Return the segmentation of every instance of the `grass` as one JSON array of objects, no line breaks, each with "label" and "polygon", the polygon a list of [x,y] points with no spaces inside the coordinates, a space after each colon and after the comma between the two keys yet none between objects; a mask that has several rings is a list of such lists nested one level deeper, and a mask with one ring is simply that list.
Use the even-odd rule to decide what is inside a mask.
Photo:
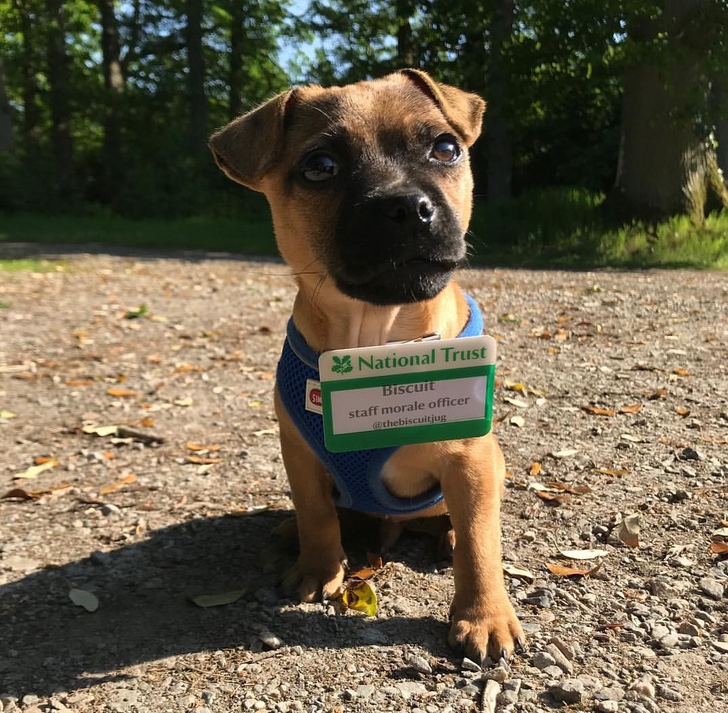
[{"label": "grass", "polygon": [[0,272],[14,272],[27,271],[43,273],[56,271],[65,269],[67,264],[63,261],[51,261],[43,259],[29,259],[23,258],[21,259],[0,259]]},{"label": "grass", "polygon": [[[686,216],[675,216],[655,226],[640,222],[616,223],[606,216],[603,195],[580,189],[554,188],[525,194],[498,206],[477,205],[471,223],[472,265],[551,268],[579,268],[615,267],[634,268],[665,267],[688,267],[706,269],[728,269],[728,212],[710,214],[703,226],[695,227]],[[259,216],[238,220],[202,218],[179,220],[136,220],[108,217],[54,217],[26,214],[0,215],[0,248],[3,242],[64,243],[167,250],[190,249],[268,256],[277,254],[270,220]],[[11,268],[0,260],[0,269],[37,269],[18,260]]]}]

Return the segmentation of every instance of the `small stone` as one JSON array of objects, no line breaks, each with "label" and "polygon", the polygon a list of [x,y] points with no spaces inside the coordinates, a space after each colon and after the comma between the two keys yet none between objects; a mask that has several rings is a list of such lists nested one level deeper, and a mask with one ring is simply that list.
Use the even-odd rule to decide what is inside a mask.
[{"label": "small stone", "polygon": [[688,622],[682,622],[678,628],[678,633],[693,636],[700,636],[700,630],[695,624]]},{"label": "small stone", "polygon": [[639,695],[646,698],[654,699],[656,693],[655,688],[648,676],[635,682],[630,686],[630,690]]},{"label": "small stone", "polygon": [[670,632],[667,626],[661,625],[657,625],[652,628],[651,633],[654,639],[658,640],[658,641],[662,638],[667,636]]},{"label": "small stone", "polygon": [[666,636],[662,637],[659,641],[660,647],[664,650],[669,650],[673,648],[677,645],[679,640],[678,635],[674,633],[671,633]]},{"label": "small stone", "polygon": [[625,695],[625,691],[621,687],[615,686],[609,686],[601,689],[594,694],[594,699],[601,701],[621,701]]},{"label": "small stone", "polygon": [[658,685],[656,690],[657,696],[666,700],[674,702],[678,702],[682,700],[683,696],[679,691],[675,690],[663,685]]},{"label": "small stone", "polygon": [[531,662],[533,666],[539,669],[539,670],[543,670],[548,667],[556,665],[556,661],[552,655],[544,651],[538,651],[533,657]]},{"label": "small stone", "polygon": [[477,664],[477,663],[466,657],[464,657],[462,663],[462,669],[468,671],[481,672],[481,666]]},{"label": "small stone", "polygon": [[509,679],[502,682],[502,686],[504,690],[515,691],[517,695],[521,689],[522,684],[522,680],[517,678]]},{"label": "small stone", "polygon": [[573,647],[564,642],[560,637],[552,636],[548,643],[552,644],[558,648],[567,659],[572,660],[575,658],[575,651]]},{"label": "small stone", "polygon": [[107,703],[107,707],[116,713],[123,713],[131,708],[138,707],[138,691],[129,689],[115,689],[109,696]]},{"label": "small stone", "polygon": [[275,635],[268,631],[262,631],[258,636],[263,644],[271,649],[276,649],[280,648],[283,644],[281,640]]},{"label": "small stone", "polygon": [[118,519],[123,516],[121,509],[117,506],[111,503],[104,503],[100,508],[103,515],[108,517],[112,517]]},{"label": "small stone", "polygon": [[555,665],[551,665],[543,669],[543,673],[550,679],[558,680],[562,677],[564,673],[561,668]]},{"label": "small stone", "polygon": [[25,706],[31,706],[37,704],[40,700],[39,696],[32,694],[25,694],[21,700],[21,703]]},{"label": "small stone", "polygon": [[496,701],[499,706],[504,706],[513,705],[518,702],[518,693],[512,690],[504,690],[497,696]]},{"label": "small stone", "polygon": [[342,698],[347,701],[351,701],[355,700],[357,696],[357,692],[351,689],[347,689],[342,693]]},{"label": "small stone", "polygon": [[584,696],[584,686],[582,682],[577,679],[565,679],[565,680],[549,688],[549,693],[556,701],[567,703],[581,703]]},{"label": "small stone", "polygon": [[597,702],[595,709],[598,713],[617,713],[618,709],[618,703],[613,700],[605,700]]},{"label": "small stone", "polygon": [[359,685],[356,690],[356,695],[361,698],[367,698],[371,696],[375,691],[375,687],[372,685]]},{"label": "small stone", "polygon": [[17,555],[12,555],[0,561],[0,569],[7,569],[18,572],[29,572],[39,568],[41,563],[36,560]]},{"label": "small stone", "polygon": [[712,645],[719,652],[724,654],[728,654],[728,642],[714,641],[713,640]]},{"label": "small stone", "polygon": [[215,698],[215,693],[212,691],[202,691],[201,697],[205,704],[209,705],[212,704]]},{"label": "small stone", "polygon": [[547,644],[543,651],[548,654],[553,658],[556,665],[565,673],[572,673],[573,667],[571,663],[556,645],[552,644]]},{"label": "small stone", "polygon": [[405,662],[416,671],[423,674],[432,674],[432,665],[422,656],[414,654],[407,654],[404,658]]},{"label": "small stone", "polygon": [[502,683],[508,679],[511,673],[503,667],[504,666],[499,665],[485,672],[483,678],[486,680],[492,680],[499,683]]},{"label": "small stone", "polygon": [[697,449],[690,447],[685,447],[681,452],[679,457],[683,460],[705,460],[705,456],[702,452]]},{"label": "small stone", "polygon": [[469,684],[460,689],[462,695],[467,697],[472,698],[480,693],[480,689],[475,685],[473,684]]},{"label": "small stone", "polygon": [[400,681],[395,684],[395,688],[398,689],[402,696],[405,700],[409,698],[413,695],[421,695],[427,692],[427,690],[424,684],[420,682]]},{"label": "small stone", "polygon": [[723,596],[724,590],[724,586],[718,581],[708,577],[705,577],[699,580],[698,585],[701,591],[715,600],[720,600]]},{"label": "small stone", "polygon": [[90,556],[91,561],[95,564],[102,565],[106,565],[110,564],[111,560],[111,555],[107,553],[100,551],[93,551]]}]

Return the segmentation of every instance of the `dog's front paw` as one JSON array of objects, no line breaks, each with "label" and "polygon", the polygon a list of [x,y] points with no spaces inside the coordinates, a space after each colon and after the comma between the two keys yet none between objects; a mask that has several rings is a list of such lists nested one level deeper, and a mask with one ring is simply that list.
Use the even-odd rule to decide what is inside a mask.
[{"label": "dog's front paw", "polygon": [[296,564],[285,575],[282,582],[282,588],[287,594],[292,596],[296,595],[303,602],[311,602],[323,599],[335,598],[341,593],[345,572],[344,566],[346,562],[343,552],[340,557],[320,558],[313,562],[301,556]]},{"label": "dog's front paw", "polygon": [[494,663],[503,658],[507,661],[514,652],[524,650],[524,634],[510,601],[505,596],[497,602],[488,602],[476,606],[460,607],[454,601],[451,610],[452,621],[449,636],[449,642],[452,647],[463,650],[466,656],[476,662],[482,662],[488,655]]}]

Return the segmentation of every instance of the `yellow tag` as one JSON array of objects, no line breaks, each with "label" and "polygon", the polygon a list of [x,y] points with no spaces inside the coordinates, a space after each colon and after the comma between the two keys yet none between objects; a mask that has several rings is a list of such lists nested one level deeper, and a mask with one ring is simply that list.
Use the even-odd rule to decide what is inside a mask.
[{"label": "yellow tag", "polygon": [[364,613],[369,616],[374,616],[377,611],[378,601],[376,591],[371,583],[364,581],[344,590],[342,597],[343,603],[349,608]]}]

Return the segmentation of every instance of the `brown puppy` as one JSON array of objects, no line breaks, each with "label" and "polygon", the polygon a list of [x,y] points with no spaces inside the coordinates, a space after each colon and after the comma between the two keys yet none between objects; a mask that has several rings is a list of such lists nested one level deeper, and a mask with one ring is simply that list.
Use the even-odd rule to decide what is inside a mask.
[{"label": "brown puppy", "polygon": [[[466,255],[465,232],[471,216],[473,183],[467,151],[479,135],[485,104],[479,97],[433,81],[425,72],[406,70],[378,80],[334,88],[298,87],[276,97],[217,132],[209,143],[219,166],[231,179],[265,194],[271,207],[280,252],[295,273],[299,289],[293,309],[293,321],[308,345],[315,351],[378,345],[437,332],[445,339],[457,336],[468,319],[469,308],[459,287],[450,278]],[[400,447],[382,468],[381,477],[389,493],[402,498],[416,496],[439,484],[446,501],[416,514],[420,517],[449,513],[455,531],[454,570],[455,584],[450,641],[473,659],[509,657],[524,636],[504,587],[501,563],[499,516],[505,469],[501,450],[491,433],[485,437]],[[301,555],[283,583],[304,601],[335,596],[344,582],[346,557],[342,548],[333,479],[290,418],[276,392],[276,408],[280,423],[282,452],[297,513]]]}]

